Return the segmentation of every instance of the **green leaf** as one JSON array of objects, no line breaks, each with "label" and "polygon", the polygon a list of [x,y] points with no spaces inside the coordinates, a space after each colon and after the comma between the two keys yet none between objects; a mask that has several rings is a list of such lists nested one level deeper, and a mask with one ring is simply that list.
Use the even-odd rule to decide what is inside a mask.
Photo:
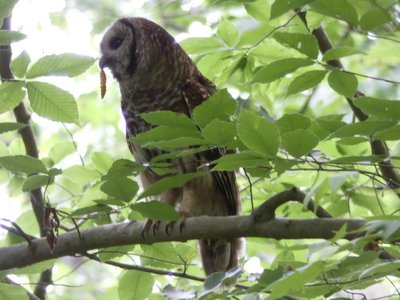
[{"label": "green leaf", "polygon": [[360,54],[365,54],[365,52],[361,51],[351,47],[343,46],[344,47],[340,47],[332,48],[325,52],[323,56],[322,60],[326,62],[331,60],[338,59],[342,57],[351,56],[351,55]]},{"label": "green leaf", "polygon": [[92,201],[101,206],[115,206],[126,207],[126,202],[118,200],[114,198],[109,198],[105,199],[101,199],[95,200]]},{"label": "green leaf", "polygon": [[73,96],[68,92],[48,83],[42,82],[28,82],[26,85],[30,102],[34,112],[43,117],[56,121],[70,123],[79,123],[78,108]]},{"label": "green leaf", "polygon": [[137,300],[146,299],[151,294],[154,281],[153,277],[150,273],[131,270],[124,272],[120,279],[118,283],[118,294],[120,300]]},{"label": "green leaf", "polygon": [[346,0],[317,0],[310,3],[310,7],[315,11],[321,14],[342,20],[346,21],[346,22],[355,27],[357,27],[358,23],[358,15],[356,9]]},{"label": "green leaf", "polygon": [[271,283],[268,287],[271,291],[271,299],[278,299],[286,294],[290,291],[295,291],[304,289],[304,285],[308,282],[312,282],[316,277],[320,275],[323,268],[324,262],[320,260],[311,264],[308,264],[289,273],[275,281]]},{"label": "green leaf", "polygon": [[219,36],[229,47],[233,47],[236,46],[239,41],[239,33],[238,31],[230,21],[225,18],[222,18],[218,26],[217,31],[217,36]]},{"label": "green leaf", "polygon": [[349,98],[353,98],[356,91],[357,91],[358,83],[357,77],[353,74],[346,73],[342,71],[338,70],[334,70],[332,71],[331,71],[328,77],[328,82],[331,88],[337,92],[339,94]]},{"label": "green leaf", "polygon": [[275,163],[274,168],[274,169],[278,174],[279,175],[283,174],[285,171],[290,170],[293,166],[297,164],[297,162],[295,161],[284,159],[282,159],[278,157],[277,156],[274,162]]},{"label": "green leaf", "polygon": [[201,290],[199,293],[199,299],[205,299],[209,298],[211,299],[213,298],[211,294],[219,289],[223,281],[224,277],[224,272],[214,272],[207,277]]},{"label": "green leaf", "polygon": [[328,115],[317,118],[315,121],[316,122],[324,129],[329,130],[327,131],[331,132],[335,131],[344,126],[347,125],[347,124],[340,120],[342,120],[344,116],[345,115],[339,114],[335,114],[331,115]]},{"label": "green leaf", "polygon": [[52,177],[54,177],[58,175],[62,174],[62,169],[56,168],[52,168],[48,170],[48,175]]},{"label": "green leaf", "polygon": [[112,208],[105,205],[93,205],[91,206],[83,207],[75,210],[75,211],[72,212],[72,216],[78,216],[87,215],[93,213],[108,213],[113,210],[112,209]]},{"label": "green leaf", "polygon": [[374,139],[381,140],[391,140],[395,141],[400,140],[400,124],[398,124],[394,126],[382,131],[379,131],[374,134]]},{"label": "green leaf", "polygon": [[333,163],[352,163],[365,162],[369,162],[374,163],[379,162],[385,159],[383,156],[375,155],[370,155],[366,156],[343,156],[336,159],[331,160],[330,162]]},{"label": "green leaf", "polygon": [[273,36],[279,43],[283,45],[294,49],[304,54],[313,59],[317,59],[319,52],[318,44],[316,39],[313,35],[309,34],[292,33],[286,32],[276,32]]},{"label": "green leaf", "polygon": [[42,76],[55,75],[65,75],[69,77],[73,77],[81,74],[85,71],[94,63],[95,59],[91,57],[68,53],[63,54],[45,56],[41,58],[35,63],[31,66],[26,76],[28,78],[34,78]]},{"label": "green leaf", "polygon": [[190,118],[183,114],[170,111],[153,111],[155,112],[143,113],[142,112],[141,116],[145,121],[153,125],[158,126],[162,125],[170,127],[176,127],[189,129],[193,130],[194,128],[196,131],[196,126]]},{"label": "green leaf", "polygon": [[117,178],[108,180],[101,185],[100,190],[102,191],[111,197],[122,201],[127,202],[131,201],[136,194],[139,189],[139,187],[137,183],[131,179],[124,177],[126,178]]},{"label": "green leaf", "polygon": [[84,166],[77,165],[64,169],[63,171],[63,175],[74,182],[79,184],[84,185],[91,183],[98,180],[100,178],[100,174],[97,172]]},{"label": "green leaf", "polygon": [[265,287],[268,286],[274,282],[284,277],[283,270],[283,269],[280,265],[279,267],[273,270],[268,269],[264,269],[262,274],[261,275],[258,280],[258,283]]},{"label": "green leaf", "polygon": [[302,67],[312,65],[313,61],[309,59],[299,58],[288,58],[284,59],[272,62],[272,63],[261,68],[256,74],[253,79],[253,82],[258,83],[269,83],[297,70]]},{"label": "green leaf", "polygon": [[274,123],[278,126],[281,133],[282,134],[293,131],[299,129],[307,129],[309,128],[311,124],[311,120],[307,117],[303,115],[297,113],[294,113],[290,114],[286,114],[279,119]]},{"label": "green leaf", "polygon": [[135,245],[123,245],[125,246],[118,245],[120,246],[107,247],[106,249],[99,251],[99,258],[103,261],[108,261],[117,258],[121,257],[127,254],[132,253],[135,248]]},{"label": "green leaf", "polygon": [[[156,148],[160,150],[162,150],[169,151],[188,147],[209,144],[205,140],[200,138],[186,137],[182,136],[184,137],[175,137],[169,140],[154,141],[150,141],[146,143],[144,143],[144,146],[151,149]],[[175,131],[175,135],[178,136],[180,131],[179,130],[177,131],[176,132],[174,128],[169,127],[165,127],[163,132],[171,132],[171,129]]]},{"label": "green leaf", "polygon": [[0,3],[0,19],[4,19],[4,18],[9,16],[11,13],[15,5],[18,1],[19,0],[1,0]]},{"label": "green leaf", "polygon": [[172,286],[171,284],[167,284],[162,290],[162,294],[165,298],[166,299],[195,299],[196,297],[196,293],[194,289],[188,291],[184,291],[184,290],[177,287]]},{"label": "green leaf", "polygon": [[6,169],[12,172],[20,172],[29,174],[36,173],[47,173],[47,169],[41,160],[34,158],[30,156],[20,155],[16,155],[14,156],[6,156],[0,157],[0,164]]},{"label": "green leaf", "polygon": [[364,135],[368,136],[373,134],[376,132],[384,130],[396,125],[396,123],[392,121],[370,120],[366,120],[366,121],[349,124],[345,126],[340,128],[335,132],[333,133],[331,137],[352,137],[356,135]]},{"label": "green leaf", "polygon": [[25,91],[22,89],[25,85],[21,82],[5,82],[0,85],[0,113],[3,113],[7,111],[11,110],[17,106],[23,100],[25,96]]},{"label": "green leaf", "polygon": [[223,284],[235,284],[243,272],[241,268],[235,267],[225,272],[217,272],[213,273],[207,277],[205,281],[202,289],[198,295],[198,299],[217,299],[220,297],[213,297],[213,293],[219,290]]},{"label": "green leaf", "polygon": [[101,151],[96,151],[91,154],[91,160],[93,163],[96,169],[97,170],[102,173],[106,173],[111,167],[113,163],[113,158],[110,154],[109,152]]},{"label": "green leaf", "polygon": [[235,114],[237,107],[237,103],[231,96],[226,89],[221,89],[223,90],[219,90],[204,102],[196,107],[193,112],[193,117],[197,125],[203,128],[216,118],[223,121],[228,121],[231,115]]},{"label": "green leaf", "polygon": [[215,119],[208,124],[203,130],[202,134],[205,139],[216,145],[221,146],[225,146],[233,142],[234,138],[236,134],[236,126],[232,123]]},{"label": "green leaf", "polygon": [[8,30],[0,30],[0,45],[8,45],[14,42],[17,42],[26,38],[27,37],[26,35],[16,31]]},{"label": "green leaf", "polygon": [[190,261],[199,256],[196,248],[196,246],[192,246],[187,243],[176,243],[174,244],[176,255],[177,261],[182,264],[182,260],[186,261]]},{"label": "green leaf", "polygon": [[28,300],[29,298],[27,293],[25,289],[21,287],[15,285],[9,284],[7,284],[0,282],[0,299],[5,300],[16,300],[14,299]]},{"label": "green leaf", "polygon": [[20,55],[12,61],[10,66],[12,71],[14,75],[20,78],[22,78],[25,76],[28,66],[31,61],[30,57],[26,51],[22,51]]},{"label": "green leaf", "polygon": [[149,202],[142,202],[131,205],[131,209],[140,213],[144,217],[150,219],[154,221],[175,221],[180,218],[180,214],[169,204],[158,201],[151,201]]},{"label": "green leaf", "polygon": [[74,143],[72,142],[60,142],[62,143],[53,144],[49,151],[49,157],[53,160],[54,164],[56,164],[62,160],[67,156],[71,154],[76,152],[76,147]]},{"label": "green leaf", "polygon": [[203,142],[199,131],[191,119],[186,116],[186,115],[169,111],[154,111],[156,112],[145,113],[141,115],[146,121],[153,125],[157,125],[159,126],[138,135],[132,139],[140,144],[150,148],[156,147],[160,149],[172,149],[178,147],[193,145]]},{"label": "green leaf", "polygon": [[398,239],[400,227],[399,216],[388,215],[386,216],[380,216],[377,218],[368,221],[365,226],[367,231],[371,232],[375,232],[380,234],[379,235],[383,240],[388,241],[393,241]]},{"label": "green leaf", "polygon": [[51,177],[47,175],[31,175],[33,176],[29,176],[24,182],[22,187],[22,191],[25,192],[29,191],[45,186],[52,184],[54,182],[54,178]]},{"label": "green leaf", "polygon": [[126,245],[122,246],[118,245],[120,246],[108,247],[103,250],[99,251],[98,255],[102,262],[103,261],[108,261],[116,258],[121,257],[127,254],[132,253],[135,248],[135,245]]},{"label": "green leaf", "polygon": [[270,7],[268,2],[264,0],[255,0],[257,1],[249,2],[244,4],[246,10],[248,14],[257,20],[262,21],[267,21],[270,15]]},{"label": "green leaf", "polygon": [[308,131],[304,129],[298,129],[293,131],[292,131],[282,135],[282,145],[289,153],[291,155],[297,158],[307,154],[318,145],[319,140],[317,136]]},{"label": "green leaf", "polygon": [[382,26],[387,23],[391,22],[391,19],[387,12],[384,11],[380,9],[375,9],[377,10],[372,10],[367,12],[361,17],[360,22],[360,26],[363,30],[368,31],[369,31],[375,28]]},{"label": "green leaf", "polygon": [[226,64],[228,68],[224,68],[224,69],[220,75],[216,76],[215,82],[216,81],[216,86],[225,85],[226,85],[226,82],[230,79],[236,74],[236,75],[243,74],[246,68],[247,62],[247,56],[243,54],[239,54],[232,55],[228,60],[228,64],[224,60],[222,63]]},{"label": "green leaf", "polygon": [[142,145],[153,144],[157,144],[162,141],[169,141],[186,137],[198,139],[202,137],[200,133],[197,129],[191,129],[175,127],[172,127],[161,125],[145,132],[139,134],[132,139]]},{"label": "green leaf", "polygon": [[211,53],[217,50],[224,49],[224,44],[219,40],[213,37],[199,37],[195,38],[189,38],[185,40],[180,43],[181,47],[189,53],[192,54],[204,54]]},{"label": "green leaf", "polygon": [[355,136],[357,137],[349,137],[343,138],[339,140],[336,142],[338,145],[342,145],[346,146],[351,145],[355,145],[366,142],[369,142],[369,139],[365,137],[359,136]]},{"label": "green leaf", "polygon": [[216,171],[233,171],[239,169],[240,167],[247,168],[249,167],[264,166],[268,164],[268,160],[264,157],[259,154],[252,151],[243,151],[243,152],[225,155],[218,159],[213,162],[217,165],[211,170]]},{"label": "green leaf", "polygon": [[15,130],[18,130],[25,127],[26,125],[22,123],[4,122],[5,123],[0,123],[0,134],[3,133]]},{"label": "green leaf", "polygon": [[172,268],[182,264],[182,260],[187,260],[179,257],[180,253],[177,252],[174,244],[169,242],[168,243],[164,242],[165,243],[159,243],[151,245],[146,245],[142,244],[141,247],[145,257],[142,257],[141,260],[144,265],[151,266],[167,268]]},{"label": "green leaf", "polygon": [[196,172],[194,173],[180,174],[163,178],[159,180],[147,187],[147,189],[139,196],[139,200],[140,199],[151,196],[158,195],[167,190],[171,188],[181,187],[182,186],[187,182],[191,180],[204,175],[204,174],[200,172]]},{"label": "green leaf", "polygon": [[287,12],[297,8],[300,8],[305,5],[313,1],[314,0],[275,0],[271,7],[271,14],[270,18],[273,19],[278,17],[286,13]]},{"label": "green leaf", "polygon": [[400,101],[392,100],[385,100],[369,97],[362,97],[357,99],[353,102],[355,106],[359,107],[364,113],[381,118],[387,121],[387,119],[400,121]]},{"label": "green leaf", "polygon": [[180,149],[166,153],[161,154],[151,159],[151,163],[161,162],[172,159],[174,159],[182,157],[191,156],[202,151],[207,150],[208,147],[200,147],[202,146],[194,148],[193,146],[192,148]]},{"label": "green leaf", "polygon": [[126,159],[120,159],[115,161],[114,161],[112,165],[109,169],[107,173],[107,174],[102,177],[103,180],[116,179],[129,176],[136,175],[145,169],[143,166],[133,161]]},{"label": "green leaf", "polygon": [[289,85],[287,95],[291,95],[317,86],[324,78],[327,72],[328,71],[322,70],[312,70],[314,71],[309,71],[302,74],[294,78],[292,81]]},{"label": "green leaf", "polygon": [[360,275],[359,278],[361,280],[375,274],[380,276],[391,275],[397,271],[400,266],[400,262],[399,260],[395,260],[395,261],[386,262],[382,262],[365,269]]},{"label": "green leaf", "polygon": [[240,139],[249,149],[259,153],[268,157],[275,157],[277,153],[280,143],[280,138],[279,131],[278,127],[255,113],[245,110],[241,110],[240,116],[238,122],[237,129],[238,135]]}]

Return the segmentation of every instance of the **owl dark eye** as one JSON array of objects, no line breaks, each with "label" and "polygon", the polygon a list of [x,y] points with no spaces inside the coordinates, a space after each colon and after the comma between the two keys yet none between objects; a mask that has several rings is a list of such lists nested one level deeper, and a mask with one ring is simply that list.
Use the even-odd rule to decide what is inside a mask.
[{"label": "owl dark eye", "polygon": [[119,37],[115,37],[110,40],[109,45],[110,49],[114,50],[118,49],[121,45],[123,41],[123,39]]}]

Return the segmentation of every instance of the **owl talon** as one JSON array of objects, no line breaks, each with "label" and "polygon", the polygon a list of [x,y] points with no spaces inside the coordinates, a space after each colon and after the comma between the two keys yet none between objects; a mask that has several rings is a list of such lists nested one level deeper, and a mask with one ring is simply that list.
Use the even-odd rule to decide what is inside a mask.
[{"label": "owl talon", "polygon": [[142,239],[144,240],[146,239],[145,237],[145,233],[148,233],[151,227],[154,223],[150,218],[149,220],[147,220],[141,232]]},{"label": "owl talon", "polygon": [[186,217],[185,217],[181,220],[179,228],[180,233],[184,232],[183,231],[183,229],[185,225],[186,221]]},{"label": "owl talon", "polygon": [[158,222],[154,222],[153,224],[153,228],[152,232],[153,230],[153,234],[155,237],[157,230],[158,232],[158,230],[160,226],[161,221],[156,221]]},{"label": "owl talon", "polygon": [[184,227],[186,222],[186,219],[192,216],[191,213],[184,211],[182,211],[180,212],[181,216],[179,227],[180,234],[181,233],[182,233]]},{"label": "owl talon", "polygon": [[174,226],[176,222],[174,221],[170,221],[172,222],[169,222],[166,226],[165,230],[168,237],[170,234],[170,228],[171,230]]}]

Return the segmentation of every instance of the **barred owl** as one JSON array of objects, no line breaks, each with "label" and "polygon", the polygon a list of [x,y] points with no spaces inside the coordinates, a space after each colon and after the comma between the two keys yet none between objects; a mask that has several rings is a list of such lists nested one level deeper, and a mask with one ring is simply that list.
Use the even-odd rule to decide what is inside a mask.
[{"label": "barred owl", "polygon": [[[168,110],[185,114],[191,118],[193,109],[204,101],[217,90],[215,86],[201,74],[191,59],[169,33],[160,26],[146,19],[140,18],[122,18],[114,23],[104,36],[100,44],[101,54],[99,65],[101,69],[108,67],[119,84],[122,99],[121,103],[122,113],[126,122],[126,134],[128,139],[153,127],[141,118],[142,113],[160,110]],[[183,215],[198,216],[204,215],[217,216],[239,215],[241,207],[238,189],[234,172],[218,171],[211,171],[203,168],[204,175],[188,182],[183,187],[170,189],[160,195],[159,200],[178,208]],[[204,270],[207,275],[219,271],[225,271],[238,264],[238,254],[241,249],[241,240],[202,239],[198,243]],[[173,163],[179,173],[195,172],[199,169],[201,161],[212,161],[221,156],[219,150],[207,150],[189,157],[178,159]],[[163,152],[156,149],[147,149],[129,140],[128,146],[135,159],[140,163],[148,163],[156,156]],[[141,180],[144,188],[162,178],[149,167],[140,174]]]}]

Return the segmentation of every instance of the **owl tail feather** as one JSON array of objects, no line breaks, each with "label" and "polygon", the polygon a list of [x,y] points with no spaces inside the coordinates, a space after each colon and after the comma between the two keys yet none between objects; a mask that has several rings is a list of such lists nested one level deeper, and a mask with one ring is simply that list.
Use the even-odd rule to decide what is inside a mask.
[{"label": "owl tail feather", "polygon": [[202,259],[203,268],[207,276],[215,272],[224,272],[238,265],[238,258],[241,247],[241,239],[236,239],[232,241],[221,240],[213,239],[204,239],[198,241],[200,254]]}]

